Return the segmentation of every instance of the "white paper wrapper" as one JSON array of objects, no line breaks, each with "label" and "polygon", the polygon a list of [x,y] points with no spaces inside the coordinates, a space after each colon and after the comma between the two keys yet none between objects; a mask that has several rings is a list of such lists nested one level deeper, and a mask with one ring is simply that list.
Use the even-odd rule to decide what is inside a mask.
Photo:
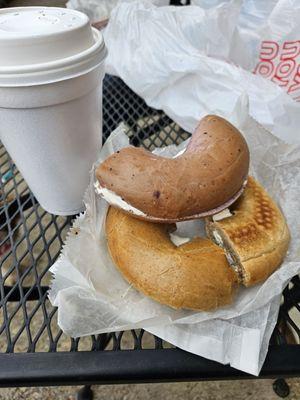
[{"label": "white paper wrapper", "polygon": [[[239,115],[239,121],[250,148],[251,156],[251,174],[257,178],[280,205],[287,219],[291,232],[292,240],[288,254],[282,266],[264,283],[248,289],[241,287],[233,304],[212,312],[198,312],[183,310],[175,310],[157,303],[139,293],[126,282],[113,264],[108,252],[105,234],[105,219],[107,208],[106,202],[96,196],[94,189],[94,175],[92,171],[91,182],[85,197],[86,213],[78,217],[71,229],[61,255],[51,269],[55,277],[49,296],[53,305],[58,306],[58,324],[65,332],[73,337],[134,328],[143,328],[181,348],[194,353],[232,366],[255,375],[259,373],[266,355],[269,339],[276,322],[280,301],[281,292],[289,280],[300,271],[300,251],[299,247],[300,233],[299,203],[300,193],[300,145],[287,145],[268,132],[251,118],[245,108],[240,108],[234,112]],[[118,127],[111,135],[103,147],[97,164],[113,152],[129,144],[122,127]],[[204,234],[199,223],[187,222],[180,225],[179,229],[184,237]],[[166,156],[173,156],[185,147],[186,142],[177,147],[173,145],[156,151]]]}]

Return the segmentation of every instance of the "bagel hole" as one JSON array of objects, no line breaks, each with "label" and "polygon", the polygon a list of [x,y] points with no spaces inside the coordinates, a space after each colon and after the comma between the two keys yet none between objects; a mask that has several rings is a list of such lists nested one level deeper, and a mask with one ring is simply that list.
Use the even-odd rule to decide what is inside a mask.
[{"label": "bagel hole", "polygon": [[[172,237],[171,235],[170,238],[176,236],[180,238],[187,238],[191,240],[196,237],[206,237],[204,220],[200,219],[202,220],[197,220],[178,222],[176,224],[176,229],[169,233],[172,233]],[[173,240],[171,241],[175,244]]]}]

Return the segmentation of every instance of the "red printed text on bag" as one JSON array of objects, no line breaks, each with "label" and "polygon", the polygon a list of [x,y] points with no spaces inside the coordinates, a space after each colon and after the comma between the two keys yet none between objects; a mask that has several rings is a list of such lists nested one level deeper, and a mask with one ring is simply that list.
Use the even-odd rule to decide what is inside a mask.
[{"label": "red printed text on bag", "polygon": [[266,40],[261,43],[259,61],[254,71],[253,72],[271,80],[286,90],[296,101],[300,101],[300,40],[294,41],[287,41],[280,44],[275,41],[268,41]]}]

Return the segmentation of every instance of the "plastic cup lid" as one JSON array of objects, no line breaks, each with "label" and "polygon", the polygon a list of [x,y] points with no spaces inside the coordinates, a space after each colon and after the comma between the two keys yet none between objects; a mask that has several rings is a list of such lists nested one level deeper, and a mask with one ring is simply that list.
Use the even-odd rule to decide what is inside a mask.
[{"label": "plastic cup lid", "polygon": [[49,7],[21,7],[19,8],[8,8],[0,10],[0,86],[28,86],[48,83],[72,78],[88,72],[100,64],[106,56],[106,50],[102,34],[91,26],[88,17],[79,11],[69,9]]}]

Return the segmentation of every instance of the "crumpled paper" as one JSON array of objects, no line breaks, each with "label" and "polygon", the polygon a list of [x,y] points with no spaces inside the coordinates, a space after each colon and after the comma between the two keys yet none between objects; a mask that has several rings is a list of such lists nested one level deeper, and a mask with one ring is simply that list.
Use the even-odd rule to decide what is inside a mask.
[{"label": "crumpled paper", "polygon": [[[239,0],[221,1],[193,0],[195,5],[184,7],[157,7],[146,0],[127,3],[122,1],[112,12],[109,23],[104,33],[108,54],[106,61],[106,72],[118,76],[153,108],[161,109],[184,129],[193,133],[199,119],[210,111],[229,119],[242,94],[249,96],[249,114],[267,129],[284,140],[290,142],[300,142],[299,128],[300,124],[300,102],[293,99],[300,98],[300,46],[299,42],[300,32],[299,18],[300,6],[298,0],[284,0],[264,2],[260,0],[244,1]],[[261,75],[253,74],[254,69]]]},{"label": "crumpled paper", "polygon": [[[199,312],[183,310],[175,310],[155,302],[141,294],[125,281],[114,265],[108,252],[105,234],[105,220],[108,204],[94,193],[94,170],[97,165],[115,151],[128,145],[128,139],[124,132],[124,127],[120,126],[113,132],[101,150],[98,161],[92,171],[90,184],[85,196],[86,212],[78,217],[70,231],[58,261],[51,268],[54,278],[49,297],[53,305],[58,306],[58,323],[64,332],[74,337],[120,330],[143,328],[180,348],[216,361],[226,364],[255,375],[259,374],[268,349],[268,343],[276,322],[282,291],[292,277],[300,272],[300,226],[299,209],[300,187],[300,145],[287,144],[271,134],[249,116],[247,107],[240,107],[235,111],[250,149],[251,159],[251,174],[258,179],[279,204],[285,215],[291,231],[292,239],[288,253],[281,267],[262,284],[249,288],[241,287],[233,304],[210,312]],[[192,236],[203,232],[199,222],[178,223],[178,230],[184,235]],[[164,156],[174,156],[186,146],[186,141],[178,146],[172,145],[155,151]]]}]

